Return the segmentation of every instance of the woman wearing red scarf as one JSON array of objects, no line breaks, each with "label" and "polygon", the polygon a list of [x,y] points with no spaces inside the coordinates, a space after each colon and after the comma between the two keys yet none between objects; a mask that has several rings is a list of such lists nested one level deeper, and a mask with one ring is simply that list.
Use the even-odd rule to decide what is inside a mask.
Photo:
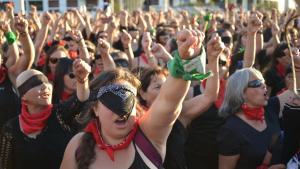
[{"label": "woman wearing red scarf", "polygon": [[[119,70],[115,70],[116,73],[112,72],[103,75],[105,80],[111,83],[101,84],[94,97],[96,102],[92,108],[96,116],[94,120],[89,123],[84,133],[80,133],[71,140],[65,152],[64,159],[61,165],[61,169],[71,169],[78,168],[82,169],[93,168],[105,169],[112,168],[116,169],[133,168],[161,168],[163,159],[164,159],[166,150],[166,141],[174,123],[180,112],[182,103],[190,84],[189,80],[184,80],[178,77],[169,76],[163,85],[159,94],[147,112],[143,114],[141,118],[136,118],[136,97],[138,84],[138,80],[132,75],[126,72]],[[201,35],[196,36],[195,32],[184,30],[178,33],[178,38],[179,54],[181,58],[186,59],[190,58],[195,54],[200,54],[201,39]]]},{"label": "woman wearing red scarf", "polygon": [[[218,141],[219,157],[219,169],[265,169],[270,168],[282,169],[286,167],[281,164],[280,136],[279,115],[281,112],[284,104],[288,102],[290,98],[296,97],[292,91],[288,90],[279,95],[269,99],[267,95],[267,91],[262,73],[252,67],[255,59],[255,37],[257,32],[261,27],[261,23],[257,15],[254,12],[249,19],[248,30],[249,39],[248,42],[249,46],[246,47],[245,56],[244,69],[239,70],[232,74],[227,81],[227,88],[226,88],[224,100],[220,108],[219,113],[221,116],[226,117],[226,122],[220,129],[217,140]],[[300,65],[300,56],[295,56],[295,62],[296,66]],[[296,85],[300,85],[299,80]],[[298,72],[296,76],[300,75]]]},{"label": "woman wearing red scarf", "polygon": [[16,83],[19,94],[22,100],[21,114],[17,117],[10,120],[4,127],[1,134],[0,143],[0,165],[5,169],[22,169],[26,168],[35,169],[58,169],[62,159],[64,150],[69,140],[77,131],[75,125],[75,117],[83,106],[83,102],[87,100],[89,96],[88,77],[90,70],[90,66],[81,60],[76,60],[73,64],[73,71],[77,80],[77,97],[57,105],[51,105],[52,93],[52,86],[45,75],[38,71],[33,69],[22,72],[17,78]]},{"label": "woman wearing red scarf", "polygon": [[[183,169],[187,167],[185,155],[185,142],[187,138],[187,127],[190,125],[191,121],[200,116],[216,101],[218,95],[219,87],[218,78],[219,80],[219,68],[218,64],[220,55],[225,45],[221,43],[221,37],[213,37],[207,45],[208,70],[212,71],[214,75],[207,80],[207,88],[204,93],[200,95],[190,99],[183,102],[183,107],[181,112],[172,129],[167,141],[167,146],[166,155],[164,163],[165,168],[179,169]],[[166,79],[166,72],[160,69],[146,68],[139,73],[136,74],[140,74],[141,85],[141,89],[139,91],[139,99],[141,104],[143,108],[147,111],[160,92],[160,89]],[[157,54],[161,56],[166,52],[161,45],[155,45],[154,48],[156,49],[154,55],[156,56]],[[220,48],[221,45],[223,48]]]}]

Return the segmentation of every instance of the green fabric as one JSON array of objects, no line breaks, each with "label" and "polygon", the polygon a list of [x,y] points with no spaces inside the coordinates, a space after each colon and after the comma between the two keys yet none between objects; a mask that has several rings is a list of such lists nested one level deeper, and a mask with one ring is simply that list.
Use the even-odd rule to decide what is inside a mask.
[{"label": "green fabric", "polygon": [[181,78],[185,80],[193,80],[200,81],[206,79],[212,75],[212,72],[209,72],[205,73],[206,59],[206,54],[204,48],[202,48],[202,52],[201,55],[194,58],[190,60],[183,60],[180,58],[178,50],[174,51],[173,54],[173,59],[168,62],[168,68],[171,75],[176,78]]},{"label": "green fabric", "polygon": [[212,20],[212,14],[210,13],[206,15],[203,17],[204,20],[208,22]]},{"label": "green fabric", "polygon": [[9,45],[13,44],[17,39],[16,35],[11,31],[9,33],[8,31],[5,35],[7,41]]}]

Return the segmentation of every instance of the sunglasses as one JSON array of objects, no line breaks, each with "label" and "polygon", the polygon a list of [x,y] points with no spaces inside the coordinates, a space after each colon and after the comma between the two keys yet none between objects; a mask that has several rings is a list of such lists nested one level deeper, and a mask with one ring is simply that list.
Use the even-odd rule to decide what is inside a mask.
[{"label": "sunglasses", "polygon": [[101,59],[102,58],[100,54],[96,54],[95,57],[96,61],[98,59]]},{"label": "sunglasses", "polygon": [[230,44],[232,42],[232,38],[228,36],[223,36],[225,37],[221,37],[222,42],[226,44]]},{"label": "sunglasses", "polygon": [[72,72],[68,74],[68,75],[70,79],[74,79],[75,78],[75,74]]},{"label": "sunglasses", "polygon": [[222,66],[226,66],[227,62],[223,60],[219,59],[219,65]]},{"label": "sunglasses", "polygon": [[260,87],[264,84],[263,80],[259,79],[255,80],[253,80],[249,82],[248,83],[247,87],[250,88],[256,88]]},{"label": "sunglasses", "polygon": [[49,58],[49,60],[52,64],[56,64],[59,60],[59,58]]}]

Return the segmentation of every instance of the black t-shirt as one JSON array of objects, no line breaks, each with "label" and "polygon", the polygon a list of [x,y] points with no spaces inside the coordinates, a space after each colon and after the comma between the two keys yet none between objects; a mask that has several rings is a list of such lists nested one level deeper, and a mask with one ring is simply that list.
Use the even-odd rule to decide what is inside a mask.
[{"label": "black t-shirt", "polygon": [[7,75],[5,80],[1,83],[0,84],[0,127],[2,128],[3,125],[10,119],[18,115],[19,114],[20,106],[20,100],[16,93],[10,80]]},{"label": "black t-shirt", "polygon": [[0,137],[0,165],[5,168],[14,169],[58,169],[62,160],[65,149],[70,139],[77,133],[77,129],[72,126],[75,121],[75,117],[80,111],[84,104],[78,100],[78,99],[74,97],[69,100],[61,104],[53,106],[52,113],[47,121],[47,125],[42,131],[36,138],[31,138],[26,135],[21,131],[18,117],[11,119],[3,128]]},{"label": "black t-shirt", "polygon": [[[262,164],[264,158],[268,149],[272,154],[274,144],[279,138],[280,132],[279,121],[278,117],[280,108],[278,97],[274,97],[269,100],[267,107],[265,107],[265,118],[267,126],[266,129],[260,132],[255,129],[249,125],[237,116],[235,115],[230,116],[220,130],[217,138],[218,144],[219,154],[226,156],[240,155],[239,159],[236,165],[236,169],[253,169],[257,167]],[[280,163],[280,161],[271,161],[274,163]]]},{"label": "black t-shirt", "polygon": [[187,134],[186,130],[182,124],[179,120],[176,120],[175,124],[174,124],[170,134],[167,141],[167,145],[166,154],[164,162],[164,167],[167,169],[186,169],[186,162],[184,152],[184,147],[186,139]]},{"label": "black t-shirt", "polygon": [[286,104],[284,107],[283,111],[282,122],[282,127],[284,132],[283,147],[283,156],[282,154],[283,159],[283,163],[287,163],[292,157],[293,155],[299,151],[300,145],[300,106],[294,106]]},{"label": "black t-shirt", "polygon": [[271,92],[270,96],[273,97],[271,96],[276,96],[281,90],[285,88],[285,83],[284,78],[283,78],[279,75],[275,66],[272,67],[266,72],[264,76],[266,81],[266,85],[270,87],[271,87]]},{"label": "black t-shirt", "polygon": [[185,151],[188,167],[190,169],[218,169],[218,154],[216,137],[220,128],[224,122],[223,118],[218,116],[218,109],[213,104],[209,109],[200,116],[192,121],[188,129],[188,136],[186,144]]}]

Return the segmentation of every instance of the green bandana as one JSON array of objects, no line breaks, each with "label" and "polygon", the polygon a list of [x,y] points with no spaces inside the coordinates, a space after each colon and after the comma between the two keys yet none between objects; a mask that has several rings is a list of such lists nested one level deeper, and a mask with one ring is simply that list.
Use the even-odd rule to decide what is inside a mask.
[{"label": "green bandana", "polygon": [[185,80],[195,80],[200,81],[206,79],[211,76],[212,76],[212,72],[209,72],[205,73],[206,59],[206,54],[204,48],[202,48],[202,52],[201,55],[194,58],[190,60],[184,60],[180,58],[178,50],[174,51],[173,54],[173,59],[168,62],[168,68],[171,75],[176,78],[181,78]]},{"label": "green bandana", "polygon": [[5,35],[7,41],[9,45],[13,44],[17,39],[16,35],[11,31],[9,33],[8,31]]}]

